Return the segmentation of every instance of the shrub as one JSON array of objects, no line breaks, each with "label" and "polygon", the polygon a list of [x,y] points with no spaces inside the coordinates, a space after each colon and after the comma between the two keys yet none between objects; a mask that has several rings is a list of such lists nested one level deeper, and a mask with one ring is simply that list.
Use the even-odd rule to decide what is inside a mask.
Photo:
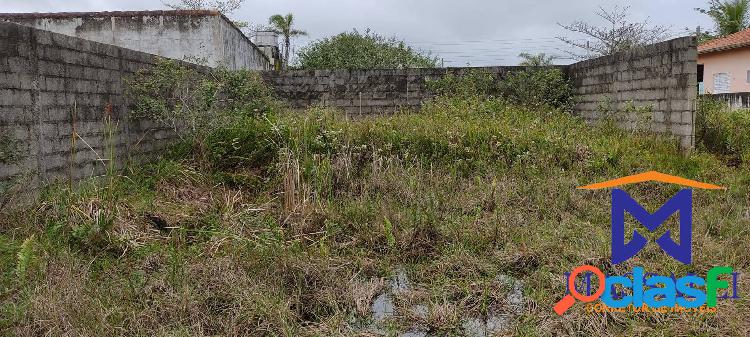
[{"label": "shrub", "polygon": [[429,91],[442,96],[451,96],[468,97],[476,95],[483,96],[491,96],[499,94],[498,82],[497,78],[489,72],[482,70],[471,70],[463,75],[449,74],[439,79],[431,80],[428,79],[426,84]]},{"label": "shrub", "polygon": [[559,68],[527,68],[523,71],[513,72],[509,73],[503,81],[499,84],[501,93],[505,97],[512,103],[539,108],[550,107],[558,108],[564,110],[570,110],[574,104],[573,96],[574,90],[572,85]]},{"label": "shrub", "polygon": [[262,115],[273,110],[275,103],[272,97],[271,89],[267,87],[258,73],[246,70],[238,71],[221,70],[209,71],[200,71],[185,64],[166,59],[160,59],[154,67],[138,71],[128,82],[127,92],[134,102],[132,117],[150,119],[183,135],[208,134],[215,128],[220,128],[229,124],[238,117]]},{"label": "shrub", "polygon": [[500,96],[510,103],[533,108],[554,108],[564,110],[570,110],[574,104],[573,93],[573,87],[561,70],[556,68],[540,67],[529,67],[521,71],[509,72],[504,79],[500,80],[493,74],[483,70],[472,70],[462,75],[449,74],[440,79],[427,81],[427,86],[429,90],[438,95],[447,96],[455,96],[464,98],[474,96],[488,97]]},{"label": "shrub", "polygon": [[722,155],[727,156],[733,161],[746,163],[750,163],[750,118],[750,111],[746,110],[733,110],[728,107],[726,103],[710,98],[705,98],[698,99],[698,106],[696,118],[696,130],[697,144],[704,149]]},{"label": "shrub", "polygon": [[235,115],[255,116],[272,111],[276,106],[276,102],[273,98],[273,94],[272,90],[263,80],[257,72],[247,70],[231,71],[224,69],[216,71],[216,76],[213,80],[217,82],[220,96],[219,108],[226,110]]},{"label": "shrub", "polygon": [[278,150],[278,142],[269,121],[265,120],[246,118],[229,126],[215,130],[206,137],[204,145],[205,157],[212,167],[222,170],[241,167],[248,168],[267,168],[276,157]]},{"label": "shrub", "polygon": [[133,99],[134,105],[131,111],[132,117],[150,119],[177,132],[182,131],[183,126],[188,128],[187,132],[194,132],[202,125],[210,125],[207,120],[214,117],[208,112],[216,101],[216,85],[210,81],[207,77],[196,70],[174,61],[160,58],[153,68],[140,70],[132,78],[127,81],[127,93]]},{"label": "shrub", "polygon": [[403,42],[393,38],[387,38],[368,31],[363,34],[354,29],[352,32],[345,32],[338,35],[313,42],[298,52],[299,67],[303,69],[355,69],[432,68],[437,65],[437,60],[412,49]]}]

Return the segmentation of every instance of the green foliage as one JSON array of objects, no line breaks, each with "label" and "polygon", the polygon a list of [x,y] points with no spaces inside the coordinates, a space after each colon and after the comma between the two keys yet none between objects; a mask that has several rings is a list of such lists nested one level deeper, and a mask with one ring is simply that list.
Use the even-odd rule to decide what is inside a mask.
[{"label": "green foliage", "polygon": [[750,27],[750,0],[729,0],[725,1],[719,0],[710,0],[708,9],[700,8],[695,8],[699,12],[708,15],[715,23],[717,37],[721,37],[742,31]]},{"label": "green foliage", "polygon": [[504,79],[498,80],[496,76],[486,70],[472,70],[463,74],[449,74],[439,79],[427,81],[427,89],[438,95],[447,96],[453,96],[461,98],[474,97],[500,97],[513,104],[536,108],[555,108],[565,110],[571,109],[574,103],[573,98],[574,91],[572,85],[565,77],[560,69],[547,67],[529,67],[522,70],[509,71]]},{"label": "green foliage", "polygon": [[533,67],[544,67],[553,65],[554,57],[550,55],[544,53],[540,53],[535,55],[528,53],[522,53],[518,55],[523,61],[518,65],[522,66]]},{"label": "green foliage", "polygon": [[354,29],[352,32],[345,32],[338,35],[313,42],[298,52],[298,60],[300,69],[371,69],[432,68],[437,66],[437,60],[421,53],[408,46],[395,38],[388,38],[372,33],[368,30],[363,34]]},{"label": "green foliage", "polygon": [[244,70],[232,71],[224,69],[216,70],[215,76],[213,80],[218,88],[218,94],[219,100],[218,104],[214,109],[223,110],[235,116],[259,116],[271,112],[278,105],[273,96],[272,89],[266,84],[258,73],[250,70]]},{"label": "green foliage", "polygon": [[[373,154],[384,157],[395,156],[403,160],[417,160],[424,163],[449,166],[457,171],[470,173],[489,167],[524,167],[528,169],[557,167],[562,168],[583,164],[579,158],[580,144],[596,143],[586,138],[600,139],[600,142],[614,142],[628,132],[616,129],[597,130],[591,131],[589,126],[566,112],[553,110],[541,112],[535,109],[520,108],[508,104],[505,98],[463,97],[444,96],[426,103],[419,114],[409,114],[363,121],[347,121],[341,116],[325,111],[314,110],[302,118],[288,116],[280,120],[284,127],[283,137],[301,158],[324,156],[353,152],[369,158]],[[603,165],[611,169],[617,166],[616,162],[592,162],[587,163],[598,169]],[[665,142],[657,146],[678,153],[674,144]],[[611,147],[607,145],[601,149],[605,154],[615,149],[623,150],[621,145]],[[648,142],[650,138],[644,136],[643,141]],[[602,134],[606,134],[606,140],[602,139]],[[615,156],[626,155],[618,152]]]},{"label": "green foliage", "polygon": [[395,248],[396,244],[396,239],[394,233],[394,229],[393,225],[389,219],[385,217],[384,222],[384,230],[386,238],[388,245],[388,247],[392,249]]},{"label": "green foliage", "polygon": [[623,113],[630,119],[631,123],[631,128],[633,132],[646,132],[650,131],[651,122],[653,121],[653,105],[647,104],[648,105],[637,106],[633,100],[626,102],[625,107]]},{"label": "green foliage", "polygon": [[16,162],[21,158],[19,150],[18,151],[19,142],[8,135],[0,135],[0,164],[12,164]]},{"label": "green foliage", "polygon": [[241,167],[261,169],[267,168],[273,161],[279,148],[277,136],[274,132],[270,121],[262,119],[246,118],[229,126],[215,130],[206,137],[204,149],[206,155],[206,159],[213,168],[226,170]]},{"label": "green foliage", "polygon": [[505,97],[512,103],[524,105],[532,107],[550,107],[565,110],[570,110],[574,104],[574,89],[572,85],[560,69],[554,68],[535,68],[531,67],[522,71],[510,72],[499,84],[501,93]]},{"label": "green foliage", "polygon": [[428,90],[438,95],[447,96],[469,97],[477,95],[480,96],[491,96],[499,94],[498,81],[495,75],[489,72],[481,70],[475,70],[473,69],[463,74],[456,74],[450,73],[443,77],[438,79],[428,79],[426,83]]},{"label": "green foliage", "polygon": [[291,39],[300,36],[306,36],[307,32],[300,30],[294,28],[294,15],[290,13],[286,15],[274,15],[269,18],[269,24],[274,32],[281,35],[284,40],[284,46],[283,50],[284,54],[284,68],[288,67],[291,44]]},{"label": "green foliage", "polygon": [[29,272],[31,268],[35,258],[34,252],[35,240],[35,235],[32,235],[25,240],[22,244],[17,254],[16,276],[21,284],[23,284],[27,281]]},{"label": "green foliage", "polygon": [[[695,219],[706,228],[696,239],[695,268],[703,271],[714,265],[744,265],[748,252],[748,218],[743,214],[750,178],[746,170],[728,167],[713,155],[698,151],[684,155],[672,139],[587,124],[567,112],[520,108],[501,98],[445,95],[426,103],[420,112],[350,120],[333,110],[290,111],[262,119],[254,117],[206,137],[203,143],[188,143],[216,154],[216,165],[206,167],[182,158],[134,167],[103,190],[101,181],[81,184],[74,193],[54,187],[40,204],[3,222],[15,225],[0,236],[0,265],[7,267],[0,288],[14,288],[17,244],[11,249],[3,248],[4,237],[26,238],[36,233],[35,254],[44,275],[33,277],[21,291],[4,292],[0,329],[24,335],[119,335],[189,334],[197,327],[218,335],[265,335],[276,332],[286,335],[312,336],[366,333],[371,326],[370,306],[396,268],[409,278],[409,298],[394,293],[395,303],[424,304],[436,319],[400,316],[397,328],[426,324],[437,335],[464,335],[461,318],[484,317],[507,304],[508,274],[522,281],[523,301],[532,304],[506,321],[509,331],[544,336],[562,332],[599,335],[633,334],[653,327],[637,316],[622,316],[619,321],[580,326],[583,309],[559,319],[549,311],[562,294],[559,277],[580,261],[605,264],[608,259],[610,207],[606,191],[580,191],[574,187],[652,169],[730,187],[728,191],[697,193]],[[673,195],[677,187],[659,183],[624,187],[651,209]],[[743,301],[727,301],[723,305],[736,315],[717,316],[713,332],[727,336],[749,316]],[[641,252],[639,263],[656,274],[689,271],[657,250]],[[669,335],[699,335],[706,322],[678,318],[657,323]],[[112,223],[95,222],[104,209]],[[295,199],[292,209],[284,207],[286,199]],[[99,235],[107,241],[85,240]]]},{"label": "green foliage", "polygon": [[272,110],[274,101],[271,97],[271,92],[257,72],[218,70],[212,72],[198,70],[179,62],[167,59],[160,59],[154,67],[141,70],[128,80],[127,92],[134,102],[132,113],[133,117],[150,119],[165,127],[172,129],[182,136],[192,136],[209,132],[214,128],[218,128],[229,124],[239,116],[259,116]]},{"label": "green foliage", "polygon": [[709,151],[722,155],[727,156],[732,160],[736,162],[750,163],[750,119],[750,111],[741,109],[737,110],[730,109],[726,103],[715,99],[705,97],[699,99],[696,120],[696,136],[698,145]]}]

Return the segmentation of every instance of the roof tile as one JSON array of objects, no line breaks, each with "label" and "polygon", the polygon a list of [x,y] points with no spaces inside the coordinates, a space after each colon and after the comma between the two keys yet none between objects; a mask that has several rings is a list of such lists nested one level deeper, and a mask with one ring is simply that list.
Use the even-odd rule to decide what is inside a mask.
[{"label": "roof tile", "polygon": [[705,54],[715,52],[728,50],[743,47],[750,46],[750,28],[730,35],[725,37],[709,41],[698,46],[698,50],[700,54]]}]

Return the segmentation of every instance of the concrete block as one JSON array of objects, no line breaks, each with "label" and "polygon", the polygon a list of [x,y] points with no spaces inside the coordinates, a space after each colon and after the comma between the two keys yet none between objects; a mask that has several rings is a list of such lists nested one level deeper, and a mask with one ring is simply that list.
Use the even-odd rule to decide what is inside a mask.
[{"label": "concrete block", "polygon": [[682,117],[681,122],[684,124],[691,124],[691,126],[694,122],[694,118],[695,112],[694,110],[689,110],[691,111],[683,111],[682,113]]},{"label": "concrete block", "polygon": [[32,95],[31,90],[7,89],[0,89],[0,96],[2,99],[2,105],[7,105],[19,107],[22,106],[28,106],[32,104]]},{"label": "concrete block", "polygon": [[678,111],[674,111],[676,112],[670,112],[670,117],[669,122],[672,123],[676,123],[678,124],[682,122],[682,113]]},{"label": "concrete block", "polygon": [[32,69],[31,61],[27,58],[17,57],[9,57],[5,60],[7,60],[8,72],[13,73],[35,73],[34,69]]},{"label": "concrete block", "polygon": [[52,77],[48,76],[43,78],[45,84],[43,89],[49,91],[60,92],[64,91],[68,89],[67,85],[66,87],[65,79],[60,77]]},{"label": "concrete block", "polygon": [[655,111],[653,114],[653,121],[656,122],[661,123],[665,121],[665,113],[662,111]]},{"label": "concrete block", "polygon": [[671,124],[670,127],[670,133],[671,133],[678,136],[693,136],[693,125],[687,124],[681,124],[675,123],[677,124]]}]

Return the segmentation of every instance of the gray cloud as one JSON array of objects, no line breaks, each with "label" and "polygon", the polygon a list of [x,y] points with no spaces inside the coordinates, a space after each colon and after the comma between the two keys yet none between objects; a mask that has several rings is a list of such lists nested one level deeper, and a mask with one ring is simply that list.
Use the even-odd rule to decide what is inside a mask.
[{"label": "gray cloud", "polygon": [[[302,45],[308,41],[355,28],[361,30],[368,28],[383,35],[400,37],[423,50],[430,51],[446,60],[447,65],[465,65],[513,64],[518,63],[517,54],[521,52],[544,52],[562,54],[558,49],[566,47],[553,37],[566,34],[557,24],[580,20],[599,22],[593,12],[598,6],[611,7],[618,4],[622,5],[624,1],[599,0],[556,1],[552,0],[516,1],[464,0],[460,1],[438,0],[248,0],[246,4],[233,15],[234,19],[249,21],[256,24],[263,24],[271,14],[291,12],[295,14],[298,26],[310,32],[310,38],[297,41],[296,46]],[[670,25],[675,35],[698,26],[712,28],[709,19],[692,9],[703,6],[708,0],[633,0],[625,3],[630,4],[633,19],[650,19],[654,24]],[[104,11],[111,10],[138,10],[161,9],[165,7],[160,0],[67,0],[63,1],[45,0],[0,0],[4,12]]]}]

